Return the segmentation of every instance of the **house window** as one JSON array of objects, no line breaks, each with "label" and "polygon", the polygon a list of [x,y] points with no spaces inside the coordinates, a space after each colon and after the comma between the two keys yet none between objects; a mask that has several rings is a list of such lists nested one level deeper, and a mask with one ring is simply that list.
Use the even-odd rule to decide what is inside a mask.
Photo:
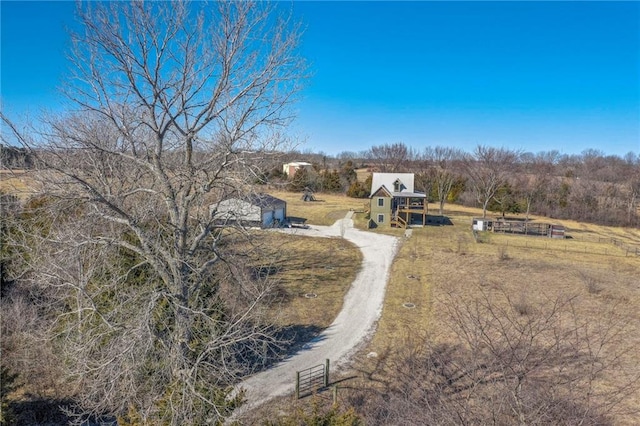
[{"label": "house window", "polygon": [[398,180],[397,179],[394,183],[394,191],[396,192],[400,192],[400,181]]},{"label": "house window", "polygon": [[383,207],[384,205],[384,198],[378,198],[378,205],[379,207]]},{"label": "house window", "polygon": [[378,214],[377,217],[377,222],[379,223],[383,223],[384,221],[384,214]]}]

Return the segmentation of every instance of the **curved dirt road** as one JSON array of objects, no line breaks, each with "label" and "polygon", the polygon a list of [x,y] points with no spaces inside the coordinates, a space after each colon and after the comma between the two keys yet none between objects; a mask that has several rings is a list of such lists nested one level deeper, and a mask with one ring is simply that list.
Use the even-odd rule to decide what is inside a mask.
[{"label": "curved dirt road", "polygon": [[362,267],[345,297],[342,309],[332,324],[317,337],[303,347],[300,351],[269,369],[251,376],[237,386],[245,389],[247,402],[236,415],[265,402],[274,397],[292,393],[295,389],[295,372],[320,364],[324,364],[325,359],[330,359],[332,369],[346,363],[362,341],[373,333],[375,324],[381,313],[385,290],[392,262],[396,252],[398,241],[396,237],[361,231],[354,228],[351,211],[344,219],[339,220],[332,226],[312,226],[308,229],[289,229],[285,232],[320,237],[340,237],[342,233],[344,238],[353,243],[362,251],[363,257]]}]

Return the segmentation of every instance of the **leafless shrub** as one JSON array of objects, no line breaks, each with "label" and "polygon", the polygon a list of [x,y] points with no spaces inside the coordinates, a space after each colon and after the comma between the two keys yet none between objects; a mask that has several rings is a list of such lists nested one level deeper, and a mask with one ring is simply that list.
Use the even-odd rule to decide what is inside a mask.
[{"label": "leafless shrub", "polygon": [[501,246],[498,246],[498,259],[502,261],[505,261],[510,259],[510,256],[509,256],[507,251],[507,247],[503,245],[499,245]]},{"label": "leafless shrub", "polygon": [[603,289],[600,280],[591,273],[583,270],[578,272],[578,274],[582,282],[584,283],[585,287],[589,294],[593,294],[595,295],[600,293]]},{"label": "leafless shrub", "polygon": [[[625,343],[626,324],[622,318],[617,316],[614,307],[604,321],[594,327],[588,319],[578,317],[574,308],[575,298],[562,297],[546,300],[524,316],[512,309],[509,297],[505,292],[480,289],[478,298],[467,300],[451,292],[439,302],[445,316],[443,323],[457,338],[453,340],[413,330],[401,344],[396,345],[367,372],[373,385],[351,397],[350,402],[359,406],[367,424],[447,425],[452,424],[485,424],[489,418],[494,424],[576,424],[605,425],[614,423],[615,415],[621,414],[621,403],[629,394],[638,390],[638,371],[632,372],[623,360],[625,354],[635,350]],[[604,385],[603,377],[613,374],[618,381]]]},{"label": "leafless shrub", "polygon": [[64,381],[64,372],[60,358],[55,354],[55,350],[47,336],[47,332],[50,325],[44,311],[38,309],[38,301],[30,298],[27,290],[15,286],[2,300],[0,304],[0,311],[2,364],[12,371],[19,373],[20,380],[23,385],[23,391],[36,397],[45,398],[56,392],[64,393],[61,388]]},{"label": "leafless shrub", "polygon": [[515,311],[520,315],[528,315],[533,313],[533,308],[530,302],[529,302],[527,293],[523,290],[518,297],[518,300],[511,303]]},{"label": "leafless shrub", "polygon": [[456,253],[460,255],[466,255],[467,253],[468,245],[466,240],[463,235],[459,235],[456,241],[457,245],[456,249]]}]

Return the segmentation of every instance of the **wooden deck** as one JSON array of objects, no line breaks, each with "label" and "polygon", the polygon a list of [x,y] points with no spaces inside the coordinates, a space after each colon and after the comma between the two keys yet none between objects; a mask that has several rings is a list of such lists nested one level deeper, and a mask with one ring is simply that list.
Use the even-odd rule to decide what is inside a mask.
[{"label": "wooden deck", "polygon": [[[405,228],[412,225],[425,226],[427,223],[427,218],[428,208],[426,203],[418,205],[410,205],[400,206],[392,215],[391,226]],[[419,221],[416,215],[420,217]]]}]

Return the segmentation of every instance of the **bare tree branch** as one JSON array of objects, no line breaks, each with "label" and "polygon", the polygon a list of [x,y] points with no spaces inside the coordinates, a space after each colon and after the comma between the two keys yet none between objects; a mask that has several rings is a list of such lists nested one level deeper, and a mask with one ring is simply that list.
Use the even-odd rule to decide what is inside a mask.
[{"label": "bare tree branch", "polygon": [[224,233],[216,231],[208,206],[230,194],[251,191],[253,178],[262,161],[287,141],[278,137],[294,116],[288,107],[295,99],[306,69],[297,51],[299,28],[272,3],[245,2],[187,3],[187,2],[82,3],[77,10],[82,29],[72,35],[73,49],[70,58],[75,72],[64,89],[77,110],[60,118],[49,118],[47,133],[24,135],[3,115],[3,121],[36,159],[46,198],[41,210],[54,218],[48,235],[39,236],[31,262],[34,282],[52,299],[48,311],[56,317],[51,330],[78,382],[82,415],[124,415],[132,409],[146,421],[180,425],[223,420],[241,400],[228,398],[228,384],[252,366],[243,364],[254,346],[276,344],[271,326],[263,321],[264,300],[269,289],[268,281],[230,302],[220,290],[221,285],[244,285],[244,277],[218,273]]}]

